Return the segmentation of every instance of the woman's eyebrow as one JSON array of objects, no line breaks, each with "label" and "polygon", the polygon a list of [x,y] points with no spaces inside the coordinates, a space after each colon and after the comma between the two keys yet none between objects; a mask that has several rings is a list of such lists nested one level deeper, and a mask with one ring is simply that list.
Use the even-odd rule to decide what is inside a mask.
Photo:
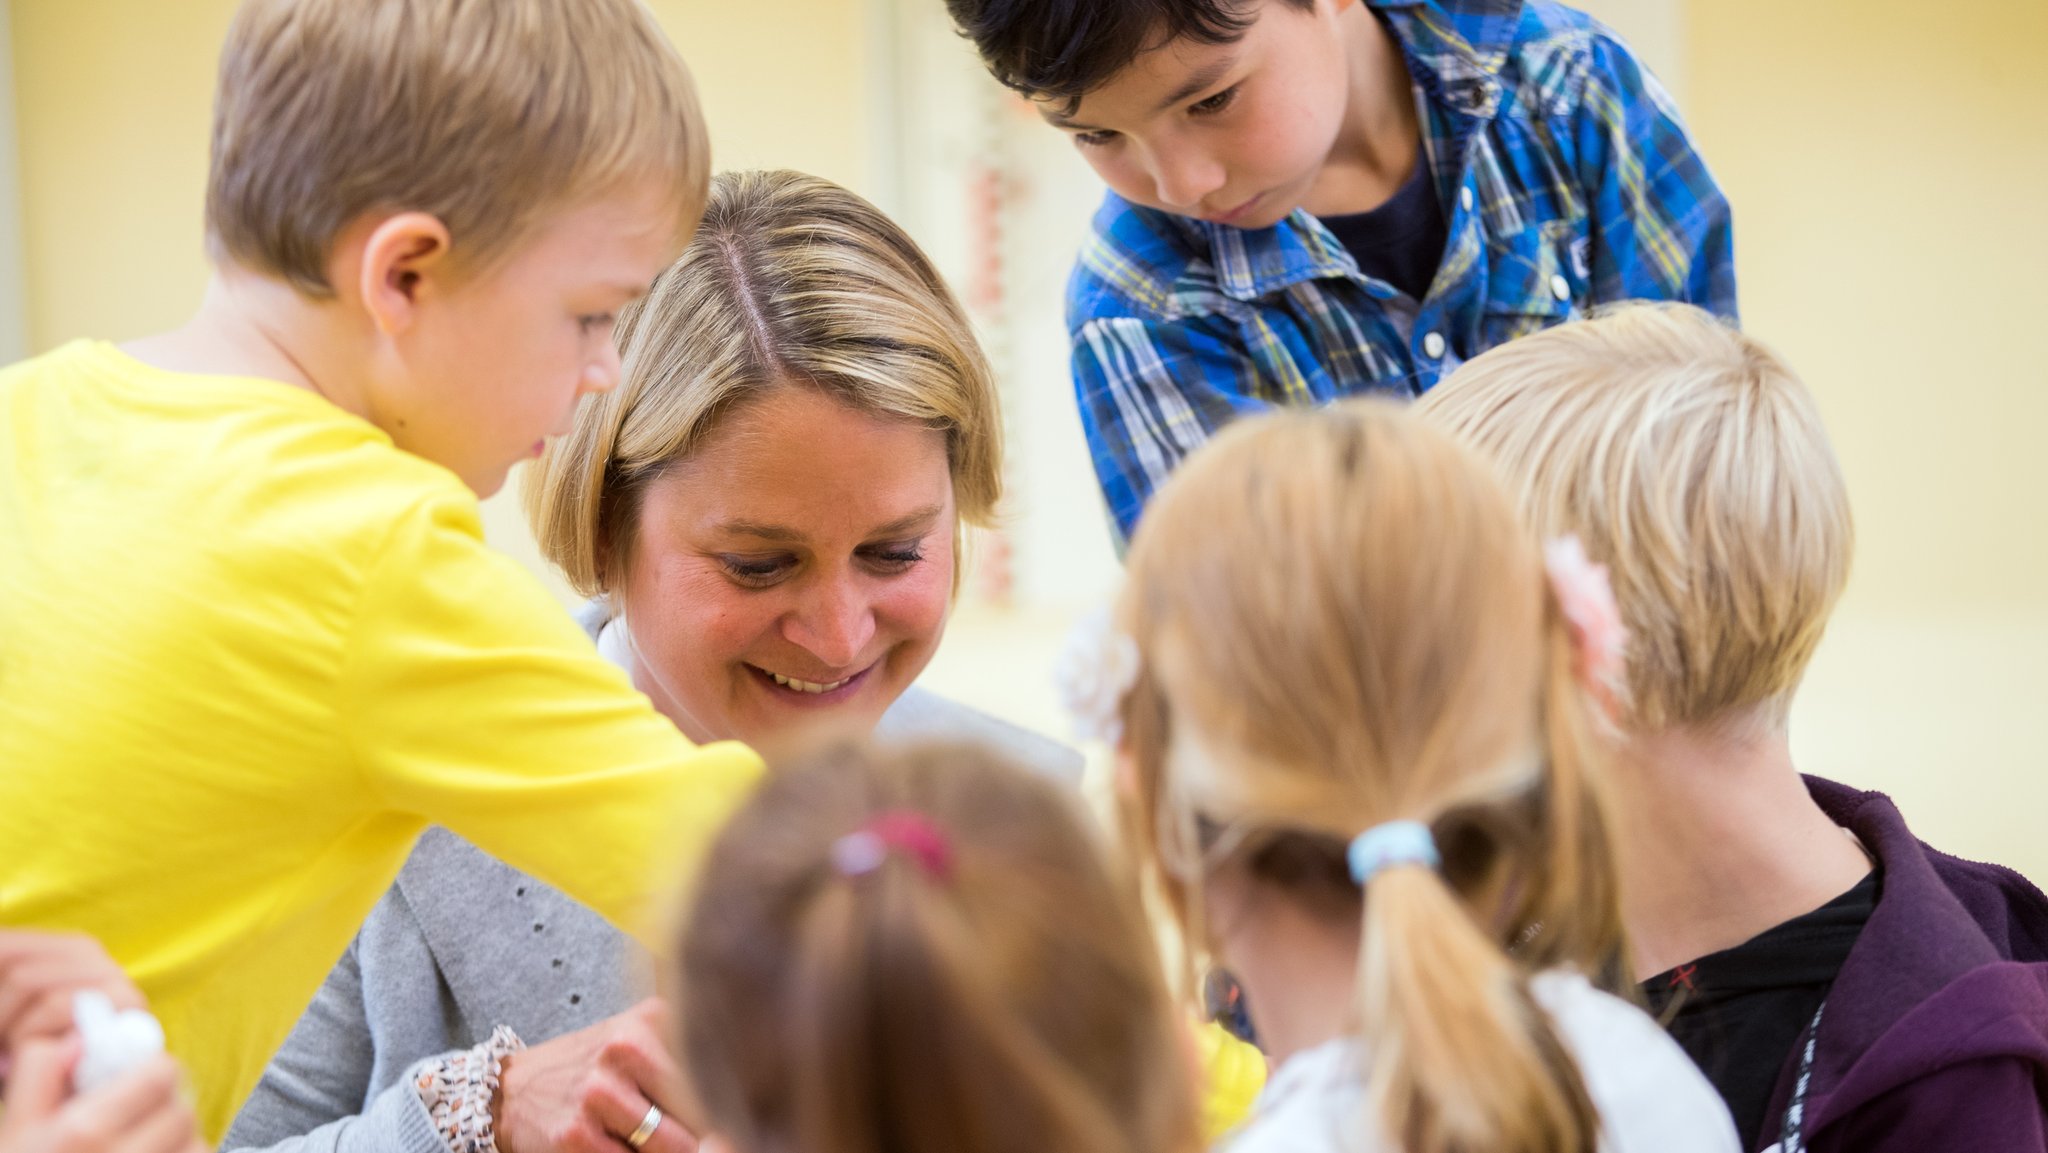
[{"label": "woman's eyebrow", "polygon": [[941,504],[933,504],[922,508],[877,527],[867,535],[874,536],[889,536],[927,527],[934,521],[940,517],[944,510]]},{"label": "woman's eyebrow", "polygon": [[[722,534],[741,535],[778,543],[792,543],[804,540],[807,534],[789,526],[739,519],[722,522],[716,528]],[[875,537],[895,535],[926,527],[943,514],[943,504],[932,504],[921,508],[870,530],[866,535]]]},{"label": "woman's eyebrow", "polygon": [[806,535],[792,527],[742,519],[720,522],[713,530],[720,535],[731,535],[746,536],[779,543],[792,543],[801,541]]}]

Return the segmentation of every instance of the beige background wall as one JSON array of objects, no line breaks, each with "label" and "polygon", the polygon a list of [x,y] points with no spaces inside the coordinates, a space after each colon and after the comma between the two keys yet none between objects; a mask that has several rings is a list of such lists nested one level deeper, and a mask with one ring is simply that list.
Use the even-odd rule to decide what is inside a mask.
[{"label": "beige background wall", "polygon": [[[2034,830],[2048,807],[2048,529],[2048,361],[2033,346],[2047,308],[2048,227],[2040,223],[2048,170],[2048,5],[2039,0],[1957,0],[1940,11],[1895,0],[1591,0],[1587,6],[1622,30],[1682,100],[1708,160],[1735,202],[1744,313],[1749,327],[1782,348],[1818,391],[1849,473],[1863,540],[1850,593],[1795,713],[1795,746],[1809,768],[1894,791],[1928,839],[2048,876],[2048,842]],[[1063,623],[1114,577],[1068,398],[1056,295],[1096,186],[1067,149],[992,93],[935,14],[940,0],[658,0],[653,6],[697,72],[721,165],[792,165],[843,181],[896,211],[956,274],[962,261],[957,173],[969,152],[991,149],[1008,168],[1014,214],[1004,244],[1010,312],[1002,324],[1019,468],[1017,604],[964,610],[928,681],[1028,723],[1056,727],[1045,671]],[[212,71],[231,0],[11,0],[13,85],[18,122],[23,282],[18,309],[0,285],[0,324],[23,322],[32,352],[80,335],[125,338],[178,322],[203,285],[200,208]],[[509,501],[489,508],[493,539],[530,558]]]},{"label": "beige background wall", "polygon": [[1893,0],[1696,0],[1686,8],[1687,111],[1705,153],[1733,203],[1745,326],[1778,346],[1816,389],[1849,478],[1861,538],[1849,592],[1795,714],[1795,746],[1809,768],[1893,791],[1926,839],[2048,875],[2048,771],[2048,360],[2041,343],[2048,306],[2048,225],[2042,221],[2048,178],[2048,5],[2039,0],[1956,0],[1939,8]]}]

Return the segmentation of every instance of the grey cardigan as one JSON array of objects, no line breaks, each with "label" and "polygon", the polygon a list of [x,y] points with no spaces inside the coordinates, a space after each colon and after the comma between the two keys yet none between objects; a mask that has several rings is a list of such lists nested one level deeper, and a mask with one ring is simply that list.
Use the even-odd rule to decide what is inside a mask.
[{"label": "grey cardigan", "polygon": [[[530,1044],[552,1038],[618,1014],[646,994],[643,953],[623,933],[566,895],[494,859],[445,829],[424,833],[392,887],[377,905],[233,1122],[221,1150],[268,1148],[278,1153],[446,1153],[411,1083],[415,1065],[484,1042],[498,1023],[508,1025]],[[981,741],[1057,779],[1078,783],[1083,759],[1072,749],[914,687],[886,713],[876,735],[885,741],[937,737]]]}]

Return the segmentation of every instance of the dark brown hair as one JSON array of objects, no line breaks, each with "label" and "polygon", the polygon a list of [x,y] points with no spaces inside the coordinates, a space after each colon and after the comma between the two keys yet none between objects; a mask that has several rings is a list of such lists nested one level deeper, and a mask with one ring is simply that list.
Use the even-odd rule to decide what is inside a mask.
[{"label": "dark brown hair", "polygon": [[[947,0],[948,10],[962,35],[972,40],[986,66],[1001,83],[1031,98],[1062,101],[1070,114],[1087,93],[1107,82],[1143,53],[1184,38],[1204,45],[1234,44],[1251,25],[1257,0]],[[1300,9],[1312,8],[1315,0],[1273,0]]]}]

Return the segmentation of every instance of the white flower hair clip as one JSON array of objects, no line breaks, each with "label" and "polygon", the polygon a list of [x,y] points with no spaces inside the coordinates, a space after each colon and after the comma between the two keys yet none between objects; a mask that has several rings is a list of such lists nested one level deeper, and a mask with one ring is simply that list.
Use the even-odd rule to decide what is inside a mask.
[{"label": "white flower hair clip", "polygon": [[1625,682],[1624,659],[1627,635],[1605,566],[1592,563],[1577,536],[1565,536],[1547,541],[1544,547],[1545,566],[1562,611],[1570,628],[1582,674],[1588,682],[1618,691]]},{"label": "white flower hair clip", "polygon": [[1077,740],[1098,740],[1114,747],[1121,740],[1123,701],[1137,679],[1141,659],[1135,640],[1114,628],[1107,605],[1089,612],[1071,630],[1053,669],[1056,687]]}]

